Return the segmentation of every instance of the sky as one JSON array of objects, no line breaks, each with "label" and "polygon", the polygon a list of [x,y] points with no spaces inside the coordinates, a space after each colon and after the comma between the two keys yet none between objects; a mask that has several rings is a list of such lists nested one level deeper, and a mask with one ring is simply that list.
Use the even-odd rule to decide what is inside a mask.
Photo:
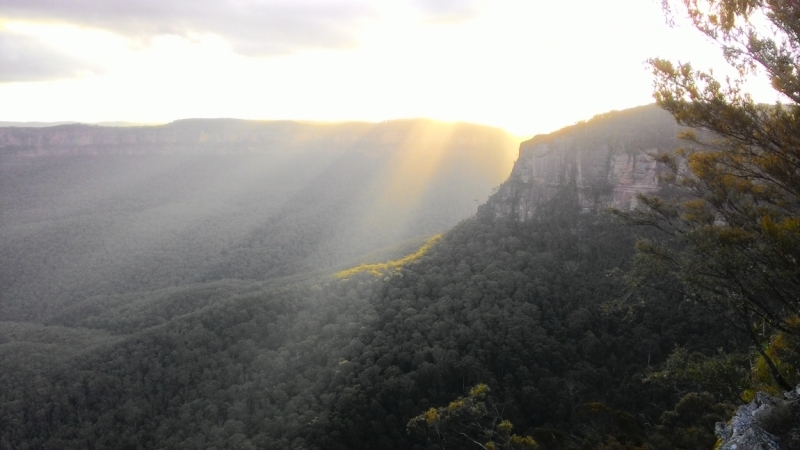
[{"label": "sky", "polygon": [[424,117],[445,121],[464,121],[500,127],[521,137],[552,131],[604,112],[652,103],[652,77],[645,61],[653,56],[692,62],[698,68],[725,69],[718,49],[679,18],[674,28],[667,25],[658,0],[158,0],[3,0],[0,4],[0,121],[55,121],[164,123],[183,118],[224,117],[265,120],[372,121]]}]

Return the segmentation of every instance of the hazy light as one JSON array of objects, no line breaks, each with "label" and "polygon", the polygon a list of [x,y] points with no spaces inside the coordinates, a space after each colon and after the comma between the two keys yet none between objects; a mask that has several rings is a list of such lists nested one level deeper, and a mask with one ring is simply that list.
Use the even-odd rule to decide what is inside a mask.
[{"label": "hazy light", "polygon": [[232,117],[258,119],[292,119],[330,121],[356,120],[377,121],[408,117],[428,117],[441,120],[475,122],[501,127],[522,136],[550,131],[603,112],[651,102],[652,80],[643,61],[656,56],[695,62],[695,67],[724,67],[718,50],[690,27],[669,28],[664,22],[659,1],[634,0],[551,2],[510,0],[490,2],[471,2],[470,7],[433,16],[414,2],[389,1],[376,3],[376,17],[362,26],[355,48],[310,49],[282,56],[249,57],[236,53],[223,37],[210,34],[156,36],[144,41],[120,37],[109,32],[56,23],[4,20],[0,28],[36,37],[66,55],[77,57],[98,69],[82,77],[55,81],[0,84],[0,121],[125,121],[155,123],[190,117]]}]

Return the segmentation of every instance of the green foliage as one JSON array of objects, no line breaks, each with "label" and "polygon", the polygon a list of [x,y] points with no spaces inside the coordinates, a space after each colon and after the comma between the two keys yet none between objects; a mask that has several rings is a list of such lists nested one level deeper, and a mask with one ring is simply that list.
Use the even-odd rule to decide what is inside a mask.
[{"label": "green foliage", "polygon": [[[698,29],[719,43],[727,60],[739,71],[740,79],[720,81],[712,73],[696,71],[688,64],[676,64],[658,59],[650,61],[656,78],[655,99],[682,124],[698,130],[684,134],[689,146],[659,158],[673,173],[665,179],[673,189],[659,196],[641,196],[644,211],[630,215],[636,221],[653,225],[668,232],[668,238],[640,241],[637,269],[631,275],[636,283],[681,291],[687,299],[705,304],[749,334],[777,383],[784,389],[792,388],[762,348],[775,332],[792,333],[789,321],[800,312],[800,195],[800,77],[800,4],[786,1],[683,0],[683,6]],[[748,74],[763,69],[782,101],[774,105],[757,104],[741,87]],[[767,27],[772,33],[762,34]]]},{"label": "green foliage", "polygon": [[650,371],[645,380],[669,388],[682,395],[694,392],[710,392],[718,401],[736,402],[741,399],[742,392],[749,386],[747,366],[749,362],[748,355],[724,353],[721,349],[711,357],[698,352],[690,352],[683,348],[678,347],[669,356],[664,364],[657,370]]},{"label": "green foliage", "polygon": [[656,448],[666,450],[703,450],[712,448],[717,439],[714,433],[716,423],[724,421],[733,414],[735,409],[734,405],[723,403],[718,403],[709,392],[686,394],[678,403],[673,410],[664,412],[661,416],[660,423],[656,428],[656,432],[652,438],[652,442]]},{"label": "green foliage", "polygon": [[420,431],[426,436],[431,448],[463,448],[467,446],[475,446],[488,450],[515,449],[520,450],[537,448],[538,444],[531,436],[520,436],[512,433],[513,427],[512,423],[502,417],[496,405],[491,401],[487,407],[487,397],[490,391],[488,385],[480,384],[471,388],[467,396],[459,397],[444,407],[432,408],[410,420],[407,425],[409,432]]},{"label": "green foliage", "polygon": [[778,384],[772,374],[772,369],[769,365],[768,358],[774,367],[790,385],[796,385],[800,383],[800,337],[798,332],[800,328],[800,320],[795,316],[789,322],[791,332],[782,331],[775,333],[761,355],[757,354],[751,369],[751,387],[743,393],[743,398],[746,402],[752,400],[757,391],[762,391],[778,396],[785,390]]},{"label": "green foliage", "polygon": [[637,421],[632,415],[624,411],[616,410],[601,402],[590,402],[579,406],[576,410],[573,425],[573,430],[580,430],[583,440],[581,444],[582,448],[608,448],[633,449],[642,448],[644,444],[643,434]]}]

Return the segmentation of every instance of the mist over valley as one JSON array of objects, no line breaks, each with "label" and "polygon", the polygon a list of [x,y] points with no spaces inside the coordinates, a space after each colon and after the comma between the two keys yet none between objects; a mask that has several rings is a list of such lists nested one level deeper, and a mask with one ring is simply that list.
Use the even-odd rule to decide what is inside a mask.
[{"label": "mist over valley", "polygon": [[3,264],[2,318],[41,321],[60,310],[97,295],[122,294],[224,279],[263,280],[359,262],[358,257],[415,238],[422,238],[444,231],[472,214],[510,170],[516,145],[512,137],[500,130],[464,124],[446,124],[423,120],[327,125],[216,120],[181,121],[165,126],[122,129],[75,125],[38,129],[0,128],[0,150],[2,154]]},{"label": "mist over valley", "polygon": [[186,0],[5,0],[0,3],[0,450],[156,449],[331,450],[798,450],[800,441],[800,3],[795,0],[623,0],[562,2],[494,1],[239,0],[232,2]]}]

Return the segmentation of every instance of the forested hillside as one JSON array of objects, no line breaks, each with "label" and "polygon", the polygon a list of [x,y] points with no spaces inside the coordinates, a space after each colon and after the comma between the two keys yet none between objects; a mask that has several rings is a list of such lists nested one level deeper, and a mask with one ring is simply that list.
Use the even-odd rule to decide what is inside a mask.
[{"label": "forested hillside", "polygon": [[517,143],[502,130],[466,124],[448,124],[422,120],[380,123],[311,124],[205,120],[177,122],[163,127],[115,128],[76,125],[36,129],[0,128],[0,197],[0,319],[45,321],[82,304],[109,303],[109,297],[220,280],[265,280],[358,261],[362,255],[415,238],[441,232],[470,216],[509,173]]},{"label": "forested hillside", "polygon": [[[43,317],[46,326],[6,322],[3,328],[2,413],[3,445],[10,448],[26,443],[36,448],[408,448],[428,442],[424,428],[407,433],[406,422],[427,409],[447,404],[480,383],[490,387],[490,400],[519,433],[532,436],[542,448],[638,448],[648,443],[663,448],[703,448],[714,443],[713,424],[730,412],[730,396],[715,390],[664,420],[663,413],[671,411],[687,391],[647,379],[677,347],[702,359],[747,348],[747,340],[695,303],[674,294],[633,292],[622,276],[631,265],[636,237],[653,233],[647,229],[624,226],[605,212],[584,213],[577,192],[568,184],[540,210],[536,220],[521,221],[498,213],[492,202],[502,201],[500,194],[405,265],[384,265],[383,272],[362,271],[343,279],[332,270],[281,277],[295,272],[263,273],[262,278],[230,274],[219,279],[188,278],[173,284],[91,296],[59,307]],[[252,249],[282,262],[279,242],[253,240]],[[585,126],[614,126],[626,113],[595,118]],[[420,239],[378,259],[413,253]],[[335,210],[324,196],[318,200],[325,211]],[[248,253],[240,250],[232,264],[246,259]],[[304,203],[291,206],[302,213]]]}]

